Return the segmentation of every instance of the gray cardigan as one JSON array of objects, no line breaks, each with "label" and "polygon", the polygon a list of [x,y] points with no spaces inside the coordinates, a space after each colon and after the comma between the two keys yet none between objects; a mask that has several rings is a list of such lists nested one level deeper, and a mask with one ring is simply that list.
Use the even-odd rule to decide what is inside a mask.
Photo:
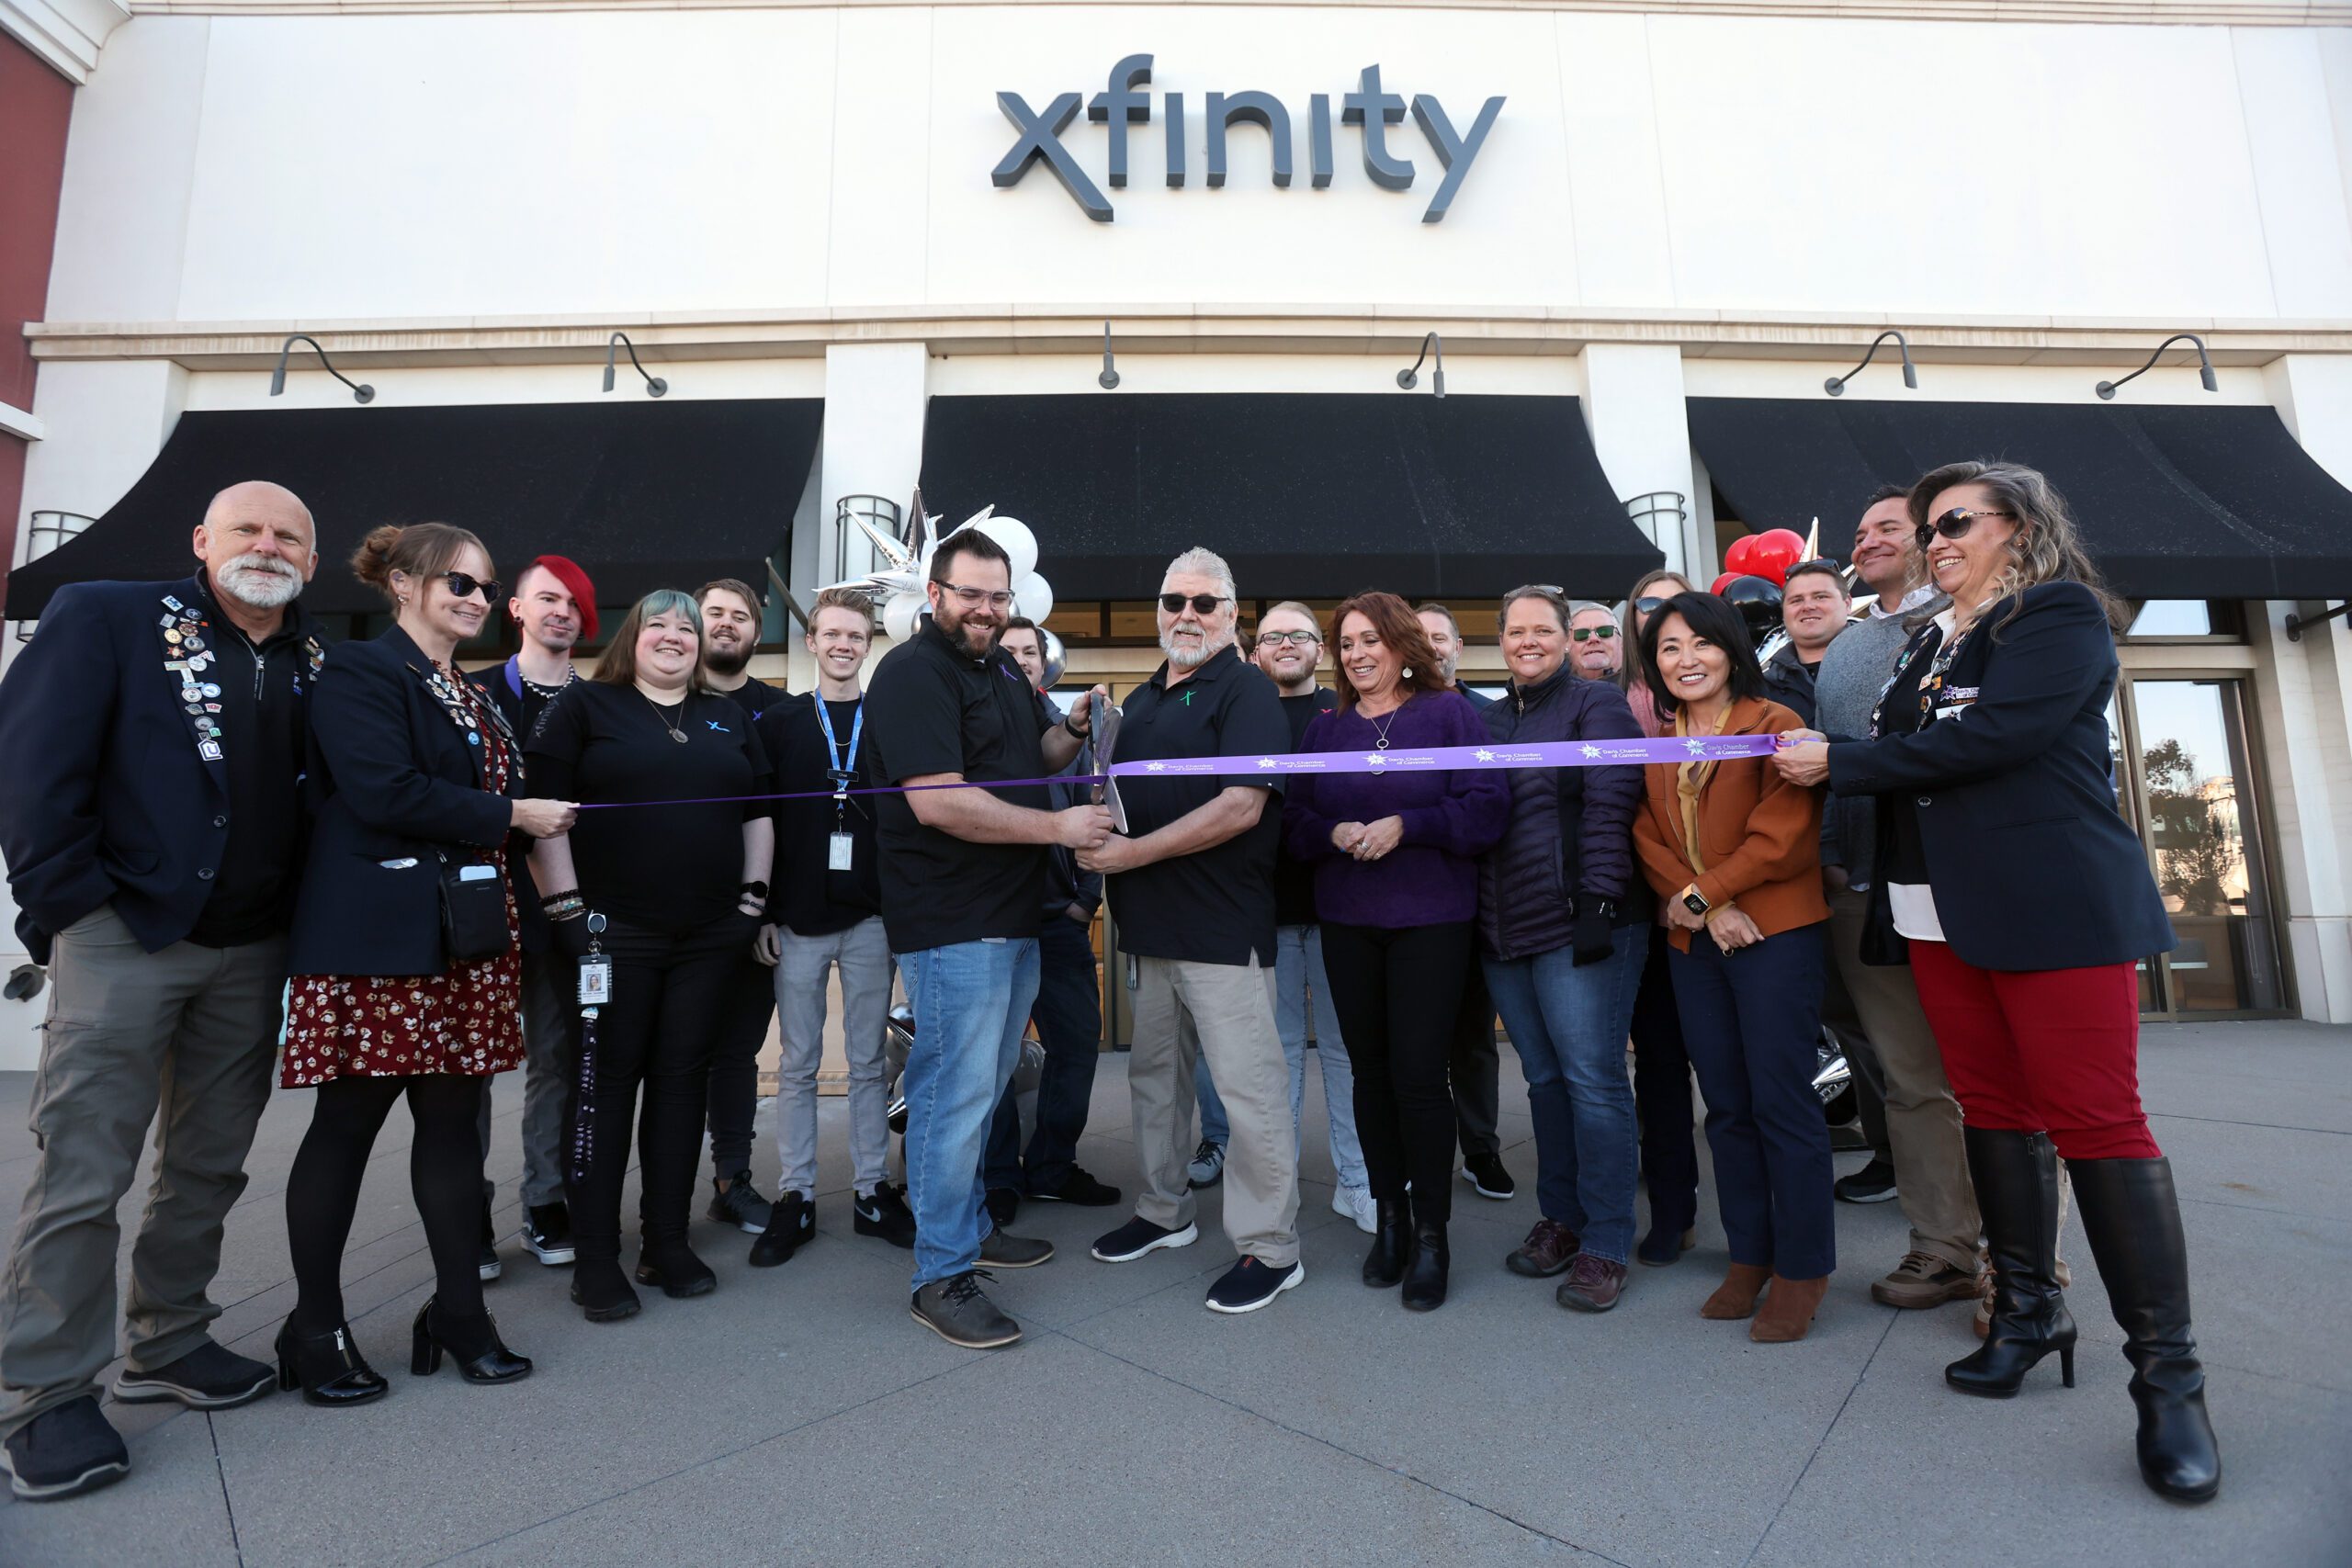
[{"label": "gray cardigan", "polygon": [[[1870,615],[1849,625],[1833,642],[1817,668],[1815,687],[1816,728],[1834,740],[1869,739],[1871,713],[1914,626],[1950,602],[1940,592],[1910,611],[1884,616]],[[1876,805],[1869,795],[1832,797],[1826,802],[1822,863],[1843,865],[1853,886],[1867,887],[1872,874]]]}]

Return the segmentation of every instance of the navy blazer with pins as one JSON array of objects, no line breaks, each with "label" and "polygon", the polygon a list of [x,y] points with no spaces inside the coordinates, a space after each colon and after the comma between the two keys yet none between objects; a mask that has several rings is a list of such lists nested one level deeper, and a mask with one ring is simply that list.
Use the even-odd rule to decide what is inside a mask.
[{"label": "navy blazer with pins", "polygon": [[[521,795],[520,743],[507,737],[515,759],[505,795],[484,790],[485,743],[478,728],[462,720],[433,688],[435,666],[397,625],[371,640],[336,646],[317,680],[311,706],[310,787],[316,802],[316,823],[296,910],[287,965],[291,975],[416,976],[446,973],[439,887],[442,862],[487,863],[494,849],[510,840],[511,796]],[[526,841],[514,835],[507,872],[529,937],[538,900],[523,859]]]},{"label": "navy blazer with pins", "polygon": [[[179,645],[189,626],[208,629],[205,594],[194,577],[177,581],[81,583],[61,588],[45,609],[37,634],[0,682],[0,756],[7,759],[8,779],[0,792],[0,852],[19,914],[16,928],[36,963],[48,963],[54,935],[109,902],[145,952],[158,952],[190,934],[209,897],[228,842],[231,804],[224,749],[234,738],[214,736],[201,705],[184,701],[183,689],[212,671],[211,649],[193,656]],[[323,657],[324,649],[298,603],[288,610],[309,654],[288,668],[301,701],[304,671]],[[306,825],[295,820],[282,829],[299,837]]]}]

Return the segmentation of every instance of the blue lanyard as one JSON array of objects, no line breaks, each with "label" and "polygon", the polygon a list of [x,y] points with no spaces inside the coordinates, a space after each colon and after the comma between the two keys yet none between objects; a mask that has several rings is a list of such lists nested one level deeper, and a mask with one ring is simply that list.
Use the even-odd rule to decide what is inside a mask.
[{"label": "blue lanyard", "polygon": [[831,721],[827,705],[820,693],[812,693],[812,701],[828,746],[829,759],[838,759],[838,768],[828,770],[836,782],[836,802],[845,800],[849,784],[855,770],[855,761],[862,736],[863,721],[863,695],[859,700],[854,713],[851,738],[845,753],[837,739]]}]

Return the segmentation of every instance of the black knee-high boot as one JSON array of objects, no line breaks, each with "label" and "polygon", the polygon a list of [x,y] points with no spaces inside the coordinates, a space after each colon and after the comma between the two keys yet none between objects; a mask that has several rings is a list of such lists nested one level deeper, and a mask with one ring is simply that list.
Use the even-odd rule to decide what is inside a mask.
[{"label": "black knee-high boot", "polygon": [[2053,1351],[2059,1355],[2064,1385],[2074,1386],[2074,1354],[2077,1333],[2055,1278],[2060,1188],[2056,1153],[2046,1134],[1970,1127],[1963,1129],[1968,1165],[1982,1214],[1994,1271],[1995,1300],[1989,1333],[1980,1348],[1946,1368],[1947,1382],[1957,1391],[2003,1399],[2017,1393],[2028,1371]]},{"label": "black knee-high boot", "polygon": [[2185,1241],[2170,1163],[2161,1158],[2071,1161],[2069,1169],[2092,1252],[2109,1292],[2115,1319],[2127,1337],[2123,1352],[2134,1369],[2129,1390],[2138,1411],[2137,1458],[2145,1483],[2158,1494],[2181,1501],[2205,1502],[2217,1493],[2221,1473],[2218,1446],[2205,1408],[2203,1375],[2191,1329]]}]

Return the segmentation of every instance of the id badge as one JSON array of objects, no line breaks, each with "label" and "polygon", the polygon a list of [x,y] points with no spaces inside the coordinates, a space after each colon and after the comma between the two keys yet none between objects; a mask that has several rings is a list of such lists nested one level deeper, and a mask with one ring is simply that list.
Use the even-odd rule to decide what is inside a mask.
[{"label": "id badge", "polygon": [[848,872],[853,870],[854,842],[853,836],[845,831],[836,831],[829,835],[828,863],[827,869],[831,872]]},{"label": "id badge", "polygon": [[578,999],[581,1006],[602,1006],[610,1002],[613,974],[613,961],[607,956],[595,956],[582,961],[579,973]]}]

